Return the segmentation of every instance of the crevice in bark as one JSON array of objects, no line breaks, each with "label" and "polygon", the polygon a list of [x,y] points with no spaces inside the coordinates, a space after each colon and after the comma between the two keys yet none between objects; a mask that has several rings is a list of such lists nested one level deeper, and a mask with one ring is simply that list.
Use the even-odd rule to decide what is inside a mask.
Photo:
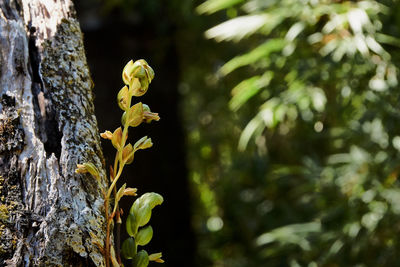
[{"label": "crevice in bark", "polygon": [[61,141],[62,135],[59,129],[58,123],[56,119],[56,115],[52,104],[51,95],[47,91],[43,83],[40,72],[40,68],[41,60],[39,50],[36,44],[36,28],[32,26],[29,26],[29,39],[28,44],[30,67],[31,65],[32,89],[33,101],[35,109],[35,117],[36,125],[38,126],[37,133],[44,145],[47,159],[54,153],[57,159],[60,159],[61,149]]},{"label": "crevice in bark", "polygon": [[96,267],[96,266],[90,258],[86,258],[82,257],[77,253],[72,250],[66,250],[63,256],[66,259],[70,266],[79,267]]},{"label": "crevice in bark", "polygon": [[17,8],[18,4],[13,1],[12,0],[10,4],[10,0],[2,0],[0,3],[0,11],[1,9],[3,13],[6,18],[10,20],[15,20],[17,16],[16,15],[12,5],[15,4]]}]

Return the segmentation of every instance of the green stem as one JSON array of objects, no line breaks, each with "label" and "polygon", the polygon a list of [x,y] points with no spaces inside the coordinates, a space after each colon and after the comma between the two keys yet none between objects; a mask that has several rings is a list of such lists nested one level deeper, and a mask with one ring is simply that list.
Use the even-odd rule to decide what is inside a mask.
[{"label": "green stem", "polygon": [[121,175],[124,165],[124,164],[123,162],[120,166],[120,167],[117,174],[114,178],[114,179],[107,192],[106,198],[109,199],[112,193],[112,191],[116,184],[118,180]]}]

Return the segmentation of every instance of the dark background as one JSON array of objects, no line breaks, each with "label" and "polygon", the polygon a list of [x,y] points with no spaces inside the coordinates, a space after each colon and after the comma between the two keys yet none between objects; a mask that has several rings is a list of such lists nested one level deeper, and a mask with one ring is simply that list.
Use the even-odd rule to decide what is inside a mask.
[{"label": "dark background", "polygon": [[[149,254],[162,251],[166,262],[165,266],[194,266],[195,242],[190,220],[190,202],[185,154],[183,128],[179,111],[180,103],[178,88],[180,69],[175,37],[175,26],[168,17],[168,13],[160,9],[152,11],[157,12],[157,22],[147,20],[148,18],[135,11],[130,11],[128,15],[118,8],[111,11],[104,10],[104,4],[84,1],[75,1],[76,7],[84,36],[84,42],[89,66],[94,84],[96,114],[100,132],[107,130],[113,131],[120,126],[120,117],[122,113],[116,102],[116,95],[123,84],[121,77],[122,69],[129,60],[145,59],[155,70],[155,78],[151,84],[147,94],[132,101],[147,103],[153,111],[159,113],[161,120],[150,124],[143,124],[136,128],[130,128],[129,139],[132,144],[146,134],[153,139],[154,146],[150,149],[138,152],[132,165],[127,166],[119,184],[127,183],[129,187],[137,187],[139,195],[148,192],[158,192],[164,197],[164,203],[155,209],[150,223],[154,230],[154,236],[150,244],[146,248]],[[102,143],[106,160],[108,165],[113,164],[115,150],[109,142],[103,140]],[[123,210],[127,212],[134,200],[126,198],[120,203]],[[123,224],[122,231],[122,240],[127,236]]]}]

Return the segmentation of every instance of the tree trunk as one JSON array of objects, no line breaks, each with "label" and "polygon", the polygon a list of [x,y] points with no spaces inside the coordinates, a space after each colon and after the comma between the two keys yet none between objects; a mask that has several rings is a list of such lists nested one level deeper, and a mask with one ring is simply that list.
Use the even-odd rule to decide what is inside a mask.
[{"label": "tree trunk", "polygon": [[[56,1],[40,0],[0,0],[0,266],[104,266],[103,257],[97,245],[103,245],[105,235],[103,211],[103,191],[107,183],[103,169],[104,165],[93,104],[92,85],[86,61],[80,28],[71,0]],[[97,181],[88,175],[75,175],[76,163],[91,162],[101,169],[102,181]]]}]

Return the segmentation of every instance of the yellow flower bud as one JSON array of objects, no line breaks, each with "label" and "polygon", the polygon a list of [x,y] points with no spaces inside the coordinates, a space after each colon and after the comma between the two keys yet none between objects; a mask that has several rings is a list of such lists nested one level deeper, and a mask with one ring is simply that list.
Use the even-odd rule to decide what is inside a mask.
[{"label": "yellow flower bud", "polygon": [[129,109],[128,103],[131,96],[129,94],[129,90],[127,86],[124,86],[119,92],[117,96],[117,98],[118,104],[121,109],[126,111],[127,110]]},{"label": "yellow flower bud", "polygon": [[136,191],[137,193],[137,188],[126,188],[124,191],[124,196],[135,196],[137,195]]},{"label": "yellow flower bud", "polygon": [[134,144],[134,150],[136,151],[140,149],[145,149],[150,148],[153,144],[151,138],[149,138],[146,136],[143,137]]},{"label": "yellow flower bud", "polygon": [[133,65],[133,60],[130,60],[125,66],[122,73],[122,78],[125,84],[128,85],[131,79],[130,74],[132,73]]},{"label": "yellow flower bud", "polygon": [[154,261],[158,263],[164,263],[164,260],[161,259],[162,255],[162,253],[160,252],[158,253],[154,253],[149,255],[149,261]]},{"label": "yellow flower bud", "polygon": [[94,164],[92,163],[84,163],[82,164],[77,164],[77,169],[74,171],[77,173],[89,173],[94,177],[97,179],[100,179],[100,175],[98,170]]},{"label": "yellow flower bud", "polygon": [[133,162],[134,156],[134,152],[133,148],[131,144],[127,144],[129,145],[125,146],[122,152],[122,160],[126,163],[124,164],[129,164]]},{"label": "yellow flower bud", "polygon": [[111,140],[114,147],[118,150],[121,148],[122,138],[122,131],[121,127],[120,127],[116,129],[112,135],[112,139]]},{"label": "yellow flower bud", "polygon": [[106,132],[100,134],[100,135],[102,138],[111,140],[112,138],[112,134],[111,132],[107,130],[108,131],[104,131]]},{"label": "yellow flower bud", "polygon": [[141,102],[139,102],[131,107],[127,112],[126,119],[127,120],[126,122],[129,126],[134,127],[140,125],[143,120],[143,106]]}]

